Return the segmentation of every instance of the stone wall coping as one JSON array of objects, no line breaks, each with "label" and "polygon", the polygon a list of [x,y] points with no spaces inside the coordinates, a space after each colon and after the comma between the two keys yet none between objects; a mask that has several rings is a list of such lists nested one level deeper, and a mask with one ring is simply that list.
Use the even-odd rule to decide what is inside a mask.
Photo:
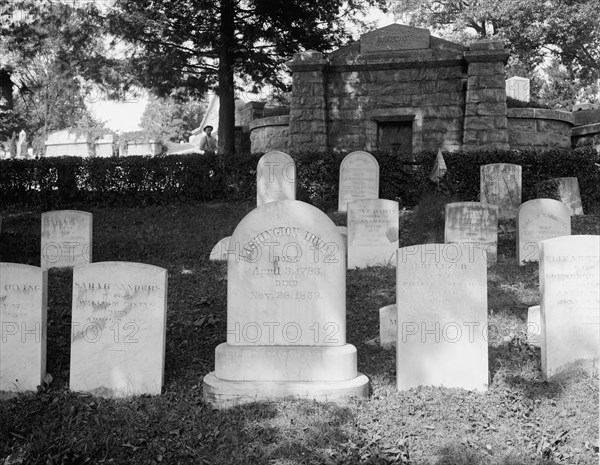
[{"label": "stone wall coping", "polygon": [[572,113],[567,111],[536,108],[507,108],[507,117],[510,118],[533,119],[545,119],[561,121],[574,125],[574,118]]},{"label": "stone wall coping", "polygon": [[464,52],[464,56],[465,60],[469,63],[484,62],[502,62],[506,64],[508,60],[509,56],[509,51],[504,49],[500,50],[473,50]]},{"label": "stone wall coping", "polygon": [[260,127],[275,126],[285,126],[289,125],[290,115],[281,115],[279,116],[275,116],[257,119],[250,122],[249,127],[250,131]]},{"label": "stone wall coping", "polygon": [[490,50],[496,51],[504,49],[504,45],[503,41],[496,40],[490,39],[481,39],[470,44],[470,50],[473,51],[492,51]]},{"label": "stone wall coping", "polygon": [[572,130],[572,135],[575,136],[581,136],[600,133],[600,123],[594,123],[592,124],[591,124],[575,127]]},{"label": "stone wall coping", "polygon": [[251,102],[247,102],[243,107],[244,108],[250,108],[261,109],[265,107],[266,106],[266,102],[256,101],[249,101]]}]

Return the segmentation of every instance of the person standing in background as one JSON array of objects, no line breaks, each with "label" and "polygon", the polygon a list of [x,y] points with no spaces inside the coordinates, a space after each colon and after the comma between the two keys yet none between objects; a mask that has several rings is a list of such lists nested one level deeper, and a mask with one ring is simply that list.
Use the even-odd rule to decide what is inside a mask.
[{"label": "person standing in background", "polygon": [[199,142],[199,148],[201,154],[212,155],[216,155],[217,151],[217,141],[211,134],[214,127],[207,125],[204,129],[204,134],[201,135]]}]

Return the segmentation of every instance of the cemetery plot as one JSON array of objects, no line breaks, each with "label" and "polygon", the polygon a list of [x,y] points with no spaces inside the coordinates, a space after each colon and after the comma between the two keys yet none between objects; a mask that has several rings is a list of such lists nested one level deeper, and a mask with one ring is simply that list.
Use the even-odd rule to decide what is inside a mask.
[{"label": "cemetery plot", "polygon": [[487,267],[480,249],[462,244],[427,244],[400,248],[397,257],[397,303],[398,307],[396,376],[398,391],[420,386],[434,386],[453,387],[479,391],[486,391],[488,383],[487,300]]},{"label": "cemetery plot", "polygon": [[484,255],[484,259],[490,264],[496,263],[497,257],[497,247],[498,207],[494,205],[485,204],[477,202],[459,202],[447,204],[445,210],[445,243],[457,243],[470,245],[479,247]]},{"label": "cemetery plot", "polygon": [[519,165],[499,163],[495,164],[484,165],[480,167],[480,202],[498,206],[499,210],[498,214],[500,219],[515,219],[518,207],[521,203],[522,193],[522,169]]},{"label": "cemetery plot", "polygon": [[42,269],[73,267],[92,262],[92,214],[87,212],[71,210],[61,210],[42,213],[41,220],[41,265]]},{"label": "cemetery plot", "polygon": [[399,218],[398,214],[399,208],[397,202],[389,200],[370,199],[348,202],[348,268],[395,264],[395,255],[399,241]]},{"label": "cemetery plot", "polygon": [[257,206],[261,206],[271,201],[284,200],[295,200],[296,196],[296,171],[294,161],[288,154],[278,151],[271,151],[262,156],[257,165]]},{"label": "cemetery plot", "polygon": [[155,266],[137,263],[119,262],[103,262],[79,266],[74,269],[73,278],[70,387],[74,391],[87,391],[99,396],[114,397],[145,394],[160,394],[163,382],[166,327],[167,270]]},{"label": "cemetery plot", "polygon": [[543,331],[541,342],[542,371],[547,380],[575,368],[581,368],[590,372],[597,371],[598,363],[600,332],[600,236],[588,235],[586,236],[569,236],[550,239],[540,242],[541,327]]},{"label": "cemetery plot", "polygon": [[377,161],[371,154],[361,151],[357,151],[349,154],[344,158],[340,166],[338,211],[347,211],[347,204],[353,200],[372,199],[379,199],[379,165]]},{"label": "cemetery plot", "polygon": [[11,263],[0,263],[0,391],[36,391],[36,387],[42,384],[46,369],[46,326],[47,304],[47,272],[40,268],[27,265]]},{"label": "cemetery plot", "polygon": [[529,261],[538,261],[539,255],[539,242],[554,237],[567,236],[571,234],[571,215],[568,208],[561,202],[550,199],[536,199],[524,203],[519,207],[517,218],[517,258],[519,265],[523,265]]}]

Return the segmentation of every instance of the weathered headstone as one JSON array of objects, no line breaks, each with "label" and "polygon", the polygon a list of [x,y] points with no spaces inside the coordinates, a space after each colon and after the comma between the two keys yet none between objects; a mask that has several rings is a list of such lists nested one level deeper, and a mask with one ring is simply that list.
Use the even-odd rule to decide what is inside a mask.
[{"label": "weathered headstone", "polygon": [[216,348],[215,371],[204,377],[204,395],[206,400],[219,406],[291,396],[325,400],[331,400],[352,395],[367,396],[368,379],[357,372],[356,347],[346,343],[346,266],[341,236],[335,224],[320,210],[303,202],[285,200],[271,202],[250,212],[237,226],[232,236],[229,249],[236,252],[228,255],[227,341]]},{"label": "weathered headstone", "polygon": [[228,250],[231,236],[227,236],[219,241],[213,248],[210,253],[209,260],[214,261],[226,261],[227,259]]},{"label": "weathered headstone", "polygon": [[482,165],[480,168],[480,202],[499,206],[499,210],[498,214],[500,219],[515,219],[518,207],[521,203],[522,193],[522,167],[519,165],[499,163],[495,164]]},{"label": "weathered headstone", "polygon": [[528,307],[527,324],[527,339],[530,344],[536,347],[541,347],[541,337],[542,333],[540,313],[540,305]]},{"label": "weathered headstone", "polygon": [[567,236],[571,234],[571,215],[569,210],[563,203],[556,200],[548,199],[535,199],[523,203],[519,208],[517,218],[517,258],[519,265],[523,265],[529,261],[538,261],[539,255],[539,241],[562,236]]},{"label": "weathered headstone", "polygon": [[73,210],[59,210],[42,213],[41,218],[41,265],[42,269],[72,267],[92,262],[92,229],[93,217],[91,213]]},{"label": "weathered headstone", "polygon": [[598,370],[600,330],[600,236],[593,235],[557,237],[540,242],[540,258],[541,324],[543,330],[541,352],[543,376],[548,380],[565,373],[569,373],[573,369],[582,369],[592,372]]},{"label": "weathered headstone", "polygon": [[392,347],[396,347],[397,329],[397,304],[392,304],[379,309],[380,335],[380,346],[385,349],[391,349]]},{"label": "weathered headstone", "polygon": [[371,199],[379,199],[379,165],[377,161],[371,154],[361,151],[356,151],[347,155],[342,161],[340,166],[339,185],[338,211],[347,211],[347,203],[354,200]]},{"label": "weathered headstone", "polygon": [[296,171],[293,159],[286,153],[279,151],[271,151],[262,156],[257,165],[257,206],[261,206],[271,201],[284,200],[295,200],[296,196]]},{"label": "weathered headstone", "polygon": [[0,391],[36,391],[36,387],[42,384],[46,369],[46,326],[47,304],[47,272],[40,268],[27,265],[10,263],[0,263]]},{"label": "weathered headstone", "polygon": [[160,394],[163,383],[166,329],[167,295],[167,270],[152,265],[124,262],[101,262],[76,267],[73,272],[73,278],[70,387],[71,391],[83,391],[105,397],[120,397],[145,394]]},{"label": "weathered headstone", "polygon": [[578,181],[577,177],[565,177],[561,178],[557,178],[558,184],[558,194],[561,200],[567,207],[570,211],[572,215],[583,215],[583,210]]},{"label": "weathered headstone", "polygon": [[399,242],[399,209],[398,202],[380,199],[371,199],[348,202],[348,269],[361,268],[370,266],[395,264],[395,255]]},{"label": "weathered headstone", "polygon": [[505,81],[506,92],[506,96],[520,101],[526,102],[530,102],[530,79],[516,76],[510,78]]},{"label": "weathered headstone", "polygon": [[398,309],[396,377],[398,391],[420,386],[438,386],[483,391],[488,387],[488,346],[485,332],[487,325],[487,270],[482,251],[470,245],[454,244],[429,244],[405,247],[398,250],[397,262],[397,303]]},{"label": "weathered headstone", "polygon": [[445,210],[445,243],[456,243],[467,244],[473,246],[479,246],[485,254],[484,258],[490,264],[497,262],[498,210],[498,206],[476,202],[457,202],[447,204]]}]

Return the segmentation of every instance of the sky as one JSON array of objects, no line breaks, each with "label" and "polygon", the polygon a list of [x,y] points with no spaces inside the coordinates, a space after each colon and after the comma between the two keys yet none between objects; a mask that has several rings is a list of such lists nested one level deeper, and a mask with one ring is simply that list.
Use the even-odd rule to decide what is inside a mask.
[{"label": "sky", "polygon": [[[124,102],[118,102],[101,100],[87,104],[95,117],[105,122],[105,126],[115,132],[128,132],[140,130],[140,121],[148,100],[147,95],[131,98]],[[377,20],[377,28],[384,27],[394,22],[393,15],[388,15],[375,8],[367,17],[371,20]]]}]

